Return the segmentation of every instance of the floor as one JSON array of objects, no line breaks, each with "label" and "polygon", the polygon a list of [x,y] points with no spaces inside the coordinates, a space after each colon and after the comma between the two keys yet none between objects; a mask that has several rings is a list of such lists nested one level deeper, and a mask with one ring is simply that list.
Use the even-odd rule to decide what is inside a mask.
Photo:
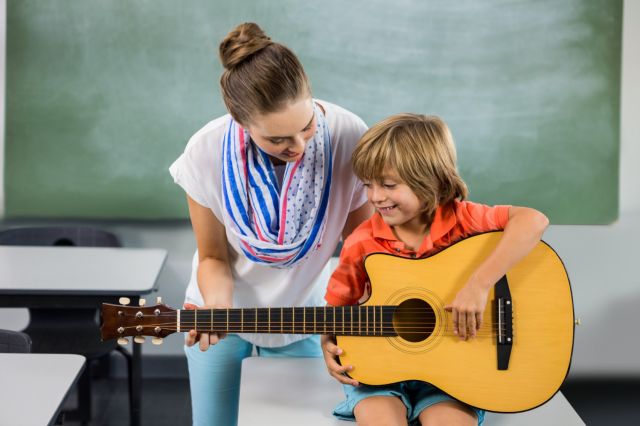
[{"label": "floor", "polygon": [[[566,382],[561,390],[587,425],[622,426],[639,424],[640,412],[640,380],[574,380]],[[145,379],[143,383],[142,426],[183,425],[191,424],[190,402],[188,382],[186,379]],[[90,425],[119,426],[128,424],[127,388],[125,380],[100,379],[94,382],[94,401],[93,408],[94,420]],[[75,396],[72,392],[65,404],[68,408],[75,406]],[[67,426],[76,426],[81,423],[66,420],[63,424]]]}]

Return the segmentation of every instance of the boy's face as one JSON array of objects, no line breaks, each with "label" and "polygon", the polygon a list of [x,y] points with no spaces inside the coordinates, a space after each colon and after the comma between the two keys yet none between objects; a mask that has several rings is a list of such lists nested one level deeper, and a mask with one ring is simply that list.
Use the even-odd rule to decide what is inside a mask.
[{"label": "boy's face", "polygon": [[367,189],[367,195],[370,201],[386,223],[390,226],[395,227],[406,227],[409,229],[416,225],[422,225],[422,212],[425,206],[416,195],[400,177],[394,169],[386,168],[380,181],[365,181],[364,184]]}]

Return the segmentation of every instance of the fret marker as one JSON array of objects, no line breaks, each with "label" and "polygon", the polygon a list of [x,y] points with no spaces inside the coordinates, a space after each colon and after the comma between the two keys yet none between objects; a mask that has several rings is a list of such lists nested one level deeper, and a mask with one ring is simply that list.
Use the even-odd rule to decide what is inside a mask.
[{"label": "fret marker", "polygon": [[327,329],[326,312],[327,314],[326,305],[323,310],[324,314],[324,334],[327,334]]}]

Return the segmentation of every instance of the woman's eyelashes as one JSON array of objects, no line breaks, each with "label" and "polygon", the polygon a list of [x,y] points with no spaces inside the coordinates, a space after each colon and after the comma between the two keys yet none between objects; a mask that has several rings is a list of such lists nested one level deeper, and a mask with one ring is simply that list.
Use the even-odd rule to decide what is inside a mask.
[{"label": "woman's eyelashes", "polygon": [[[267,138],[267,140],[271,143],[275,145],[278,145],[284,143],[288,141],[293,140],[293,137],[280,137],[276,138]],[[310,124],[307,128],[303,129],[301,133],[302,133],[304,139],[307,140],[312,136],[308,134],[311,129],[311,125]]]}]

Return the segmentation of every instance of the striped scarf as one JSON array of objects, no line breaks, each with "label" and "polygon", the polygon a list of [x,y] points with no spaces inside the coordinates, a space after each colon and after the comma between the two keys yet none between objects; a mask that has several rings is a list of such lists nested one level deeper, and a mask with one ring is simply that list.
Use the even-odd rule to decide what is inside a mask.
[{"label": "striped scarf", "polygon": [[332,157],[330,136],[323,113],[314,103],[314,111],[317,123],[316,133],[306,145],[302,157],[296,161],[287,163],[281,189],[279,186],[271,160],[250,138],[248,132],[232,119],[224,136],[222,176],[224,203],[228,226],[240,241],[240,246],[247,258],[255,262],[281,268],[288,268],[304,260],[320,245],[326,222],[332,170]]}]

